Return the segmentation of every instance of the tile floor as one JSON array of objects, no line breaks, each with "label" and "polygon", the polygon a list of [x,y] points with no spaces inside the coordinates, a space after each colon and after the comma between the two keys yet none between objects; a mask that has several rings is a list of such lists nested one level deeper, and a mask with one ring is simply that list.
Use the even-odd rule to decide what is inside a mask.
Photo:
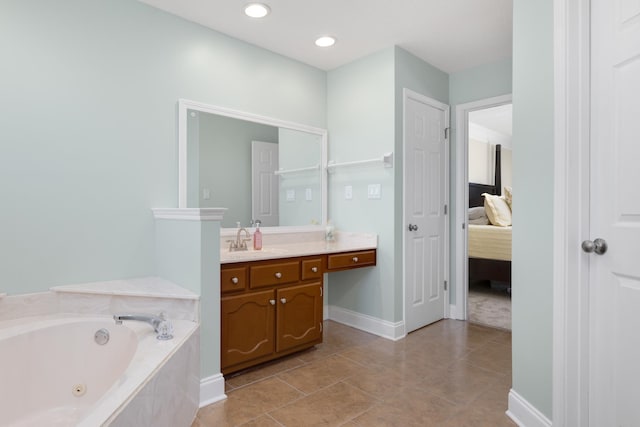
[{"label": "tile floor", "polygon": [[226,378],[227,399],[200,409],[192,427],[226,426],[378,426],[498,427],[515,425],[505,414],[511,381],[511,333],[505,331],[453,320],[444,320],[409,334],[407,338],[394,342],[330,321],[325,321],[324,342],[314,348]]}]

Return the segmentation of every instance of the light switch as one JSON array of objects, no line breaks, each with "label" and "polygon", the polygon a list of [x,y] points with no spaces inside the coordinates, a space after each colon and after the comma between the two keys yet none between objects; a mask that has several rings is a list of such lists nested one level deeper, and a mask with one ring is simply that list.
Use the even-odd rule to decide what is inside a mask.
[{"label": "light switch", "polygon": [[311,201],[312,199],[312,189],[310,188],[306,188],[305,193],[305,197],[306,201]]},{"label": "light switch", "polygon": [[350,185],[348,185],[344,187],[344,196],[346,200],[351,200],[353,197],[353,193],[352,186]]},{"label": "light switch", "polygon": [[203,199],[207,200],[210,199],[210,189],[206,188],[203,188],[203,196],[202,194]]},{"label": "light switch", "polygon": [[295,201],[295,190],[291,189],[287,190],[286,191],[286,201]]},{"label": "light switch", "polygon": [[381,197],[381,191],[380,184],[372,184],[368,185],[368,198],[371,199],[380,199]]}]

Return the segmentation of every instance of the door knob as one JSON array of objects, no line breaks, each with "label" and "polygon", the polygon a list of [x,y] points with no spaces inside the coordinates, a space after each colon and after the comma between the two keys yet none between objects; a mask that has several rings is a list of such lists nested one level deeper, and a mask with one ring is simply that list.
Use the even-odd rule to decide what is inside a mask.
[{"label": "door knob", "polygon": [[410,232],[411,231],[416,231],[418,230],[418,226],[417,225],[409,224],[408,228]]},{"label": "door knob", "polygon": [[593,241],[589,240],[584,240],[581,245],[584,252],[589,253],[595,252],[596,254],[601,255],[606,252],[608,248],[607,244],[605,240],[600,238],[598,238]]}]

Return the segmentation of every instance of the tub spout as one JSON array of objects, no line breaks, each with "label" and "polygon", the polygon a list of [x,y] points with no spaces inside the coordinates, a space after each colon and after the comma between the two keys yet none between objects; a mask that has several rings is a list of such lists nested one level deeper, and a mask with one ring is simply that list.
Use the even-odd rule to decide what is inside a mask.
[{"label": "tub spout", "polygon": [[157,334],[157,339],[162,340],[168,340],[173,338],[173,327],[170,321],[166,320],[164,313],[162,313],[158,316],[143,314],[114,314],[113,318],[116,324],[120,325],[123,321],[128,320],[144,322],[150,324]]}]

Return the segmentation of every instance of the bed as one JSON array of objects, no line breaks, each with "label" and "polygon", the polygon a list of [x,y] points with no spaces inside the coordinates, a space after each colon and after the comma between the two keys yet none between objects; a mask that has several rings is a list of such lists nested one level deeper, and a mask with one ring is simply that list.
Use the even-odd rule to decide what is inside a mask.
[{"label": "bed", "polygon": [[[468,224],[468,269],[469,283],[480,281],[492,281],[506,283],[510,291],[511,283],[511,226],[502,227],[493,225],[484,225]],[[495,176],[493,185],[474,183],[469,183],[469,208],[484,207],[485,200],[483,193],[500,196],[502,187],[501,178],[501,146],[496,144],[495,163]]]}]

